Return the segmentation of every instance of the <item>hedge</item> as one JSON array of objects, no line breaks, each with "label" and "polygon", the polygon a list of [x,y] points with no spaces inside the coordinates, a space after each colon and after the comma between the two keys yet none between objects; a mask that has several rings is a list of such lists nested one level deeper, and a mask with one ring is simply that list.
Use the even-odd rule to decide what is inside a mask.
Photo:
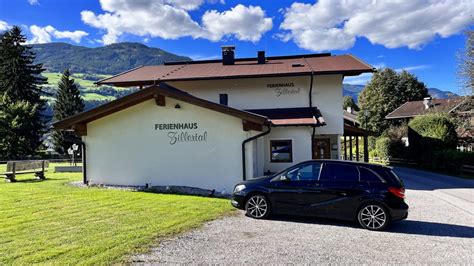
[{"label": "hedge", "polygon": [[431,164],[425,165],[425,168],[429,168],[435,170],[442,171],[450,174],[459,175],[461,172],[462,165],[469,165],[474,166],[474,153],[470,152],[462,152],[455,150],[442,150],[433,152],[432,157]]}]

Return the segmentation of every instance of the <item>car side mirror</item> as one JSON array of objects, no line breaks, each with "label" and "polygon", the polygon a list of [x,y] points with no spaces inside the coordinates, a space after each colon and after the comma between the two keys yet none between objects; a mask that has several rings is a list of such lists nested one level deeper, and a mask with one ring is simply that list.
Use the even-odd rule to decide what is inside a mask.
[{"label": "car side mirror", "polygon": [[289,176],[284,175],[281,175],[280,177],[280,181],[284,181],[287,182],[292,180],[288,177]]}]

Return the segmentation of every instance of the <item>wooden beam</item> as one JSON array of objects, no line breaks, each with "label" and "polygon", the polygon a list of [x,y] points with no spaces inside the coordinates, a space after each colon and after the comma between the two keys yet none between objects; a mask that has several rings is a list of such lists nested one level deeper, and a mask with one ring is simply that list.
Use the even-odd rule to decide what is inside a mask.
[{"label": "wooden beam", "polygon": [[367,135],[368,134],[364,135],[364,162],[369,162],[369,158],[368,145],[368,139]]},{"label": "wooden beam", "polygon": [[255,131],[263,131],[263,128],[261,124],[259,124],[245,120],[242,120],[243,124],[243,130],[246,131],[254,130]]},{"label": "wooden beam", "polygon": [[347,139],[345,134],[344,137],[344,160],[347,160]]},{"label": "wooden beam", "polygon": [[356,140],[356,161],[359,161],[359,136],[355,136]]},{"label": "wooden beam", "polygon": [[87,124],[74,124],[76,125],[72,125],[74,126],[72,127],[75,132],[80,136],[87,136]]},{"label": "wooden beam", "polygon": [[166,105],[165,96],[157,94],[154,94],[153,97],[155,100],[157,106],[164,106]]},{"label": "wooden beam", "polygon": [[349,149],[349,153],[350,161],[354,160],[353,159],[352,144],[352,136],[349,136],[349,147],[350,145]]}]

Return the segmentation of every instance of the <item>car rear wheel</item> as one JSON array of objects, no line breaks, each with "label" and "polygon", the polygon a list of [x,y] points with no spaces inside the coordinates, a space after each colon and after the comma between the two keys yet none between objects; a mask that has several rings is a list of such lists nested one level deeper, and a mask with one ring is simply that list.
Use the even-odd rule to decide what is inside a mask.
[{"label": "car rear wheel", "polygon": [[358,215],[358,220],[360,225],[364,228],[370,230],[378,231],[382,230],[386,228],[390,222],[390,218],[386,208],[379,204],[375,203],[372,203],[365,205],[359,210]]},{"label": "car rear wheel", "polygon": [[261,195],[254,195],[250,197],[249,197],[245,205],[246,214],[251,217],[257,219],[263,219],[269,216],[270,212],[270,204],[268,200],[265,196]]}]

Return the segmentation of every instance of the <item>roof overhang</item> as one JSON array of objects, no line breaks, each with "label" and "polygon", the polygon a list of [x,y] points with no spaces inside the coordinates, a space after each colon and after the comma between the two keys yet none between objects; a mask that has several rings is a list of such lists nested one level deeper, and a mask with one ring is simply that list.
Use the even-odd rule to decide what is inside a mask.
[{"label": "roof overhang", "polygon": [[271,121],[273,127],[284,126],[307,126],[316,127],[325,126],[326,123],[321,113],[318,108],[314,107],[311,108],[307,107],[301,108],[282,108],[268,109],[246,110],[266,117]]}]

